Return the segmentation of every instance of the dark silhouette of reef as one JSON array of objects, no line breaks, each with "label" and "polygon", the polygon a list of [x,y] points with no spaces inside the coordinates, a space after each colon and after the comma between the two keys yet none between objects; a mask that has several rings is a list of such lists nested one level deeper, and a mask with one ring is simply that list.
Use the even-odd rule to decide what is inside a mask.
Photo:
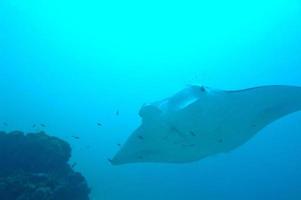
[{"label": "dark silhouette of reef", "polygon": [[15,131],[10,133],[0,132],[0,199],[3,200],[89,200],[89,196],[90,190],[85,179],[80,173],[73,171],[68,162],[71,155],[71,149],[68,143],[58,138],[49,136],[43,132],[25,134],[19,131]]}]

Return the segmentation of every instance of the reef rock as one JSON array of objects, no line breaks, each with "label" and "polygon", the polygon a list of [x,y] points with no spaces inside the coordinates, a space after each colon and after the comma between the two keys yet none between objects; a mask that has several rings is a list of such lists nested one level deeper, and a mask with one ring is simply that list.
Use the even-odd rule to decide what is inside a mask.
[{"label": "reef rock", "polygon": [[84,177],[79,172],[74,172],[68,163],[68,161],[71,155],[71,149],[69,144],[58,138],[49,136],[44,132],[24,134],[23,132],[17,131],[8,133],[0,132],[0,199],[7,200],[89,200],[89,196],[90,190]]}]

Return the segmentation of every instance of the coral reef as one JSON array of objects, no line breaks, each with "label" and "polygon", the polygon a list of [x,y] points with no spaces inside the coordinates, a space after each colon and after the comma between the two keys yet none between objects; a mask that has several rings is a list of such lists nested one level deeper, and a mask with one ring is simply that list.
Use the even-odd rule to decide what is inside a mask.
[{"label": "coral reef", "polygon": [[68,163],[68,161],[71,155],[71,149],[68,143],[58,138],[48,136],[45,132],[35,133],[31,133],[25,134],[19,131],[9,132],[11,133],[0,132],[0,199],[7,200],[89,200],[90,189],[89,189],[85,179],[80,173],[74,172]]}]

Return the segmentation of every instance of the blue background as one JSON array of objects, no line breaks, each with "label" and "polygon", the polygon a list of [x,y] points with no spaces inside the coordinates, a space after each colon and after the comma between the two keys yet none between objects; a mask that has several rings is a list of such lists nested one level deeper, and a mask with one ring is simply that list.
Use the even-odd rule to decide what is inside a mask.
[{"label": "blue background", "polygon": [[[272,199],[276,200],[301,199],[301,144],[301,112],[292,114],[268,126],[248,143],[229,153],[215,156],[197,162],[179,165],[167,164],[138,164],[113,167],[106,161],[118,151],[117,143],[123,143],[140,122],[138,112],[142,104],[166,97],[183,88],[188,84],[198,84],[220,89],[239,89],[270,84],[301,85],[301,3],[297,0],[246,0],[184,1],[158,0],[148,1],[128,0],[103,1],[89,0],[82,1],[60,0],[45,1],[31,0],[0,0],[0,123],[1,129],[8,131],[17,129],[29,132],[43,130],[54,136],[58,136],[70,142],[73,148],[72,162],[77,162],[76,169],[86,176],[92,189],[91,200],[110,199],[152,200],[175,199],[230,200],[239,199]],[[47,128],[32,128],[33,123],[45,123]],[[80,136],[80,140],[73,140],[72,135]],[[117,110],[121,113],[118,117],[114,114]],[[8,122],[8,127],[4,126],[1,122]],[[98,121],[102,123],[101,127],[97,126]]]}]

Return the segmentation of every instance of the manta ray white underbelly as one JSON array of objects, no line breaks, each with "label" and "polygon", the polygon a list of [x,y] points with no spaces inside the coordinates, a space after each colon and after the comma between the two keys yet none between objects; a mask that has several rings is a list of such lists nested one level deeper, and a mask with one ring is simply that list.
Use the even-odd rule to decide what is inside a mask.
[{"label": "manta ray white underbelly", "polygon": [[301,110],[301,87],[289,86],[265,86],[236,91],[225,91],[196,86],[191,86],[166,99],[143,106],[139,113],[142,119],[142,123],[132,134],[110,162],[114,165],[142,162],[181,163],[195,161],[208,156],[223,152],[227,152],[243,144],[268,124],[279,118],[296,111]]}]

